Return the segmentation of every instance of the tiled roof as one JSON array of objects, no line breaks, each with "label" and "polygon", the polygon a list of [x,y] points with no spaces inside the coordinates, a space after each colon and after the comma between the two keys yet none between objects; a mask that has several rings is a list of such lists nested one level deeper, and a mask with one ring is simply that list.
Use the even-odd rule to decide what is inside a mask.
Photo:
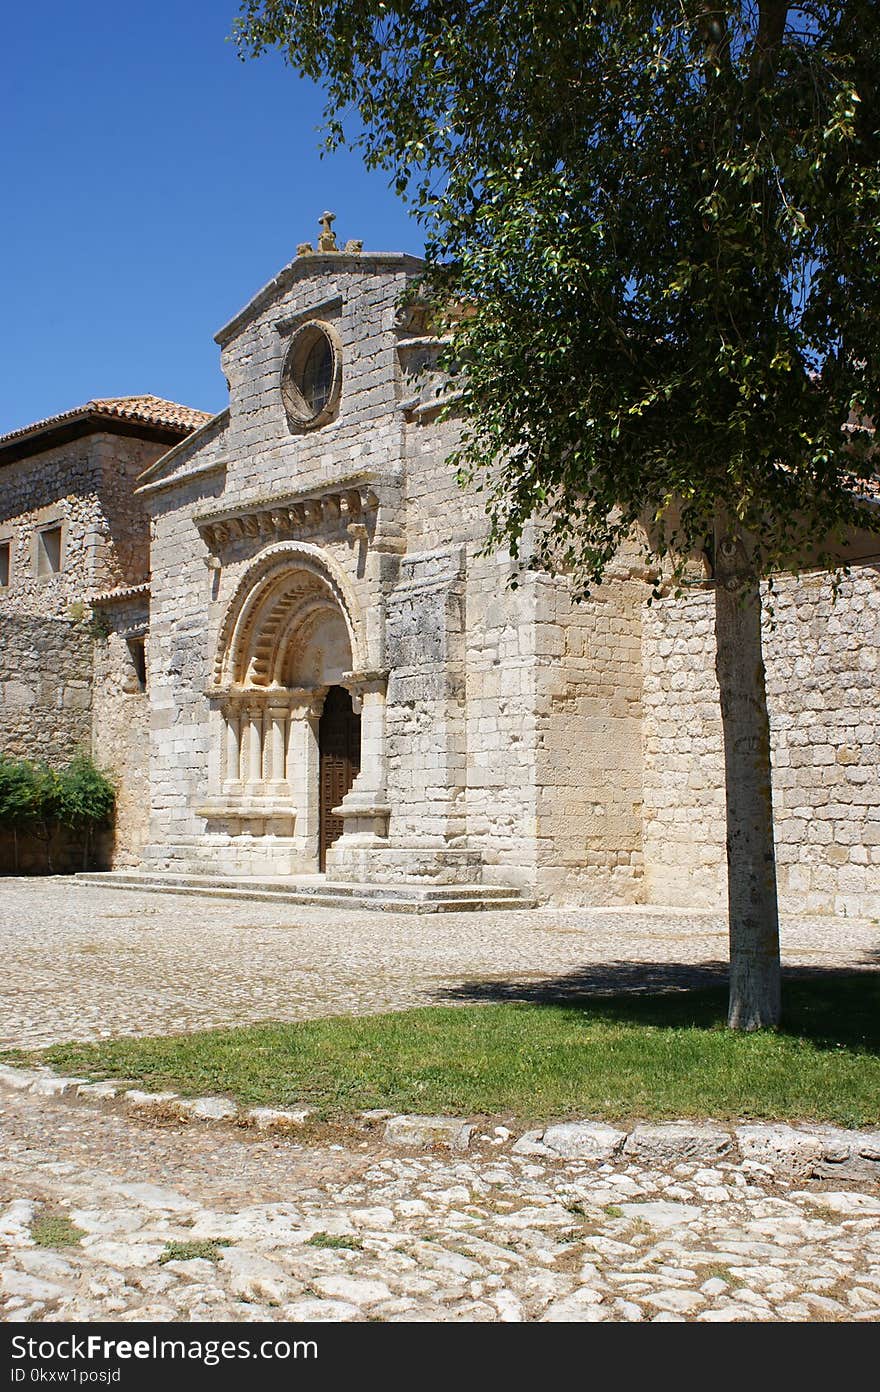
[{"label": "tiled roof", "polygon": [[107,414],[155,424],[179,427],[188,431],[195,430],[212,418],[212,413],[198,410],[151,395],[100,399],[87,404],[99,414]]},{"label": "tiled roof", "polygon": [[212,418],[210,413],[197,410],[151,395],[140,395],[116,398],[95,399],[73,409],[41,420],[0,436],[0,449],[12,442],[86,418],[103,416],[117,421],[124,420],[178,431],[184,435],[198,428]]},{"label": "tiled roof", "polygon": [[92,596],[89,602],[93,605],[102,604],[109,604],[124,601],[142,596],[148,596],[150,592],[150,582],[146,581],[135,585],[119,588]]}]

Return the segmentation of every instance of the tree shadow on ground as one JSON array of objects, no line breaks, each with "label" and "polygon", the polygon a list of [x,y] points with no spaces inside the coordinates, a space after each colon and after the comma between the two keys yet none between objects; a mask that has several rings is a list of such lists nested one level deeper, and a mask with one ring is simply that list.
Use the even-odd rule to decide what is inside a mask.
[{"label": "tree shadow on ground", "polygon": [[[586,965],[581,970],[561,976],[523,981],[499,980],[471,980],[436,992],[436,1001],[463,1003],[525,1003],[586,1011],[594,1019],[672,1029],[692,1028],[719,1029],[726,1025],[728,965],[720,960],[698,964],[677,962],[645,963],[614,961]],[[786,968],[783,977],[783,1017],[779,1032],[804,1039],[821,1048],[847,1048],[880,1054],[880,971],[876,962],[869,959],[861,969],[797,966]]]}]

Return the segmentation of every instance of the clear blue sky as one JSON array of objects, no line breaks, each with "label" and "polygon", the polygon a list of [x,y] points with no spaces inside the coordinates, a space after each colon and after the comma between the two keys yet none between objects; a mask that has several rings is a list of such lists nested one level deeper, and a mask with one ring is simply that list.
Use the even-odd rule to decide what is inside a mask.
[{"label": "clear blue sky", "polygon": [[339,238],[360,237],[367,249],[421,251],[421,235],[381,175],[366,173],[357,157],[346,152],[320,159],[321,92],[294,75],[275,55],[241,64],[227,38],[238,8],[234,0],[33,0],[7,8],[0,47],[0,167],[3,209],[0,225],[0,433],[101,396],[152,393],[216,412],[227,400],[213,333],[294,255],[298,241],[315,239],[324,207],[336,211]]}]

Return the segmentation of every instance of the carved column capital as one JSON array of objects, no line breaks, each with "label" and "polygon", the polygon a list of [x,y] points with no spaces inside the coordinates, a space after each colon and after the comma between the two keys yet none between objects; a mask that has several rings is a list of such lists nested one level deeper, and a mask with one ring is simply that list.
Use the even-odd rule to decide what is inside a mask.
[{"label": "carved column capital", "polygon": [[388,669],[375,669],[356,672],[348,672],[343,674],[341,683],[352,696],[362,698],[366,695],[380,694],[384,697],[386,693],[389,673]]},{"label": "carved column capital", "polygon": [[287,692],[287,705],[292,720],[313,718],[319,718],[329,688],[325,686],[310,688],[290,688]]}]

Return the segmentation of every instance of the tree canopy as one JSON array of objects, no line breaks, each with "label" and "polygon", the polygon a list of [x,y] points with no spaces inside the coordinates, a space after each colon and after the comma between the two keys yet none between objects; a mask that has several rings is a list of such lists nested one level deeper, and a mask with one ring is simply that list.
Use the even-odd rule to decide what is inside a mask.
[{"label": "tree canopy", "polygon": [[596,582],[637,520],[651,522],[650,545],[679,574],[690,551],[708,549],[719,512],[751,536],[749,559],[756,574],[784,566],[810,545],[855,525],[878,526],[859,501],[872,485],[871,432],[859,426],[880,414],[880,127],[876,55],[880,48],[880,8],[871,0],[835,4],[713,3],[709,0],[443,0],[245,0],[236,30],[243,56],[277,46],[298,71],[325,84],[328,145],[350,142],[408,198],[426,230],[429,290],[438,307],[464,301],[473,311],[455,322],[447,362],[463,365],[458,382],[464,430],[456,462],[486,493],[495,539],[517,547],[529,519],[543,518],[530,559],[568,569],[583,589]]}]

